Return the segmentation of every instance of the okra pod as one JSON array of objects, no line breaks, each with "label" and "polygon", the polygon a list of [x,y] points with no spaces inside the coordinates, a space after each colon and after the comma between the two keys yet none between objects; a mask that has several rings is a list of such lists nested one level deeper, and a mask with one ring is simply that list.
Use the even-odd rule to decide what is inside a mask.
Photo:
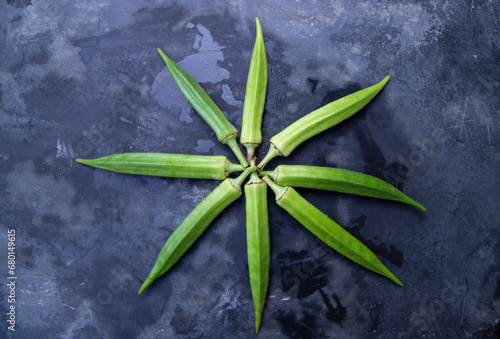
[{"label": "okra pod", "polygon": [[151,271],[138,292],[140,294],[155,280],[166,272],[173,266],[201,235],[210,224],[224,209],[242,195],[241,186],[243,182],[253,169],[247,168],[237,179],[227,178],[196,206],[176,229],[167,240],[162,249]]},{"label": "okra pod", "polygon": [[332,127],[353,115],[360,110],[376,96],[388,81],[390,77],[388,76],[379,83],[339,99],[324,106],[306,115],[290,125],[282,131],[271,138],[269,151],[261,162],[258,167],[262,169],[266,163],[277,156],[287,157],[293,150],[303,142],[316,135]]},{"label": "okra pod", "polygon": [[221,143],[226,144],[230,147],[240,162],[245,167],[249,166],[236,141],[238,130],[232,125],[219,108],[197,82],[186,72],[166,55],[162,50],[158,48],[158,52],[166,64],[169,71],[180,90],[193,107],[210,126],[216,134],[218,139]]},{"label": "okra pod", "polygon": [[243,171],[243,166],[239,164],[233,164],[224,156],[212,156],[192,155],[161,153],[120,153],[93,159],[76,159],[77,162],[90,166],[115,172],[121,173],[152,176],[171,177],[224,180],[230,174],[237,171]]},{"label": "okra pod", "polygon": [[424,211],[427,211],[422,205],[407,196],[402,192],[396,188],[382,180],[372,176],[361,173],[343,169],[314,166],[288,165],[278,165],[274,171],[264,171],[264,173],[270,176],[277,185],[327,190],[344,193],[354,194],[371,197],[396,201],[408,204],[416,207]]},{"label": "okra pod", "polygon": [[246,92],[243,111],[242,126],[240,141],[247,149],[247,161],[249,162],[254,156],[255,148],[261,144],[262,140],[261,129],[262,119],[265,103],[267,83],[267,62],[264,41],[260,21],[256,17],[256,38],[251,60],[246,87]]},{"label": "okra pod", "polygon": [[390,279],[402,287],[401,281],[392,274],[380,261],[373,252],[339,225],[311,204],[301,196],[290,186],[285,187],[277,185],[269,176],[265,176],[263,179],[276,194],[276,202],[311,232],[328,245],[341,254],[355,262],[365,267]]},{"label": "okra pod", "polygon": [[270,247],[267,202],[267,185],[259,177],[256,172],[253,172],[244,187],[246,203],[246,226],[249,275],[252,294],[255,312],[255,328],[257,333],[259,332],[261,317],[265,301],[268,288],[270,260]]}]

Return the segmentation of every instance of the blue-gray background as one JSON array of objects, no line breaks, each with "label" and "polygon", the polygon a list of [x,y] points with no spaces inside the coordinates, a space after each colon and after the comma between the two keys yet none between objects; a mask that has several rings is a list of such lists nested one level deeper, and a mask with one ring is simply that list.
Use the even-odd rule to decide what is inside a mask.
[{"label": "blue-gray background", "polygon": [[[239,129],[247,72],[254,41],[256,15],[261,19],[269,65],[269,83],[260,157],[267,151],[269,138],[292,122],[321,105],[392,75],[388,85],[369,106],[347,121],[303,144],[290,157],[269,164],[286,163],[339,167],[374,175],[392,183],[428,208],[427,213],[400,204],[328,192],[299,190],[306,198],[369,246],[404,284],[404,289],[332,252],[270,200],[271,280],[259,338],[414,338],[492,338],[499,335],[500,303],[499,232],[499,149],[500,7],[497,1],[323,1],[265,1],[7,0],[0,3],[0,212],[1,314],[7,311],[7,229],[16,229],[17,327],[11,338],[254,338],[253,308],[247,272],[244,197],[236,202],[221,215],[180,262],[141,296],[136,294],[164,242],[184,217],[217,185],[217,181],[155,178],[114,174],[74,163],[75,158],[144,151],[195,154],[234,156],[180,96],[155,48],[160,47],[195,77]],[[6,315],[1,316],[1,336],[8,335]]]}]

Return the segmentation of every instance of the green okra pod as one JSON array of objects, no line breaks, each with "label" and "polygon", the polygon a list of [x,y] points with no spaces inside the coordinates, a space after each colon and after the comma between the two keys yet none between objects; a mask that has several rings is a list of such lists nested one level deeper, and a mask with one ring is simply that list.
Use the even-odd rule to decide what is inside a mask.
[{"label": "green okra pod", "polygon": [[251,60],[246,87],[246,92],[243,111],[242,126],[240,141],[247,149],[247,161],[249,162],[254,156],[255,148],[261,144],[262,140],[261,129],[262,119],[265,103],[267,84],[267,62],[264,41],[260,21],[256,17],[256,38]]},{"label": "green okra pod", "polygon": [[390,77],[388,76],[379,83],[339,99],[324,106],[306,115],[290,125],[282,131],[271,138],[269,151],[259,165],[259,168],[263,168],[267,162],[277,156],[287,157],[293,150],[303,142],[316,135],[332,127],[353,115],[360,110],[374,98],[386,84]]},{"label": "green okra pod", "polygon": [[412,205],[424,211],[427,211],[422,205],[407,196],[396,188],[382,180],[369,175],[344,169],[314,166],[288,165],[279,165],[272,171],[264,171],[264,173],[270,176],[277,185],[327,190],[344,193],[354,194],[382,199],[397,201]]},{"label": "green okra pod", "polygon": [[219,108],[197,82],[186,72],[166,55],[162,50],[158,48],[158,52],[166,64],[169,71],[180,90],[193,107],[210,126],[216,134],[219,141],[229,146],[237,157],[240,162],[244,167],[249,166],[236,141],[238,130],[232,125]]},{"label": "green okra pod", "polygon": [[121,173],[152,176],[171,177],[224,180],[230,174],[237,171],[243,171],[243,166],[239,164],[233,164],[224,156],[213,156],[191,155],[163,153],[120,153],[93,159],[76,159],[77,162],[90,166],[115,172]]},{"label": "green okra pod", "polygon": [[256,172],[252,172],[249,181],[245,184],[244,188],[246,203],[246,226],[249,275],[255,312],[255,324],[256,332],[259,332],[261,317],[268,289],[270,261],[270,247],[267,202],[267,185],[259,177]]},{"label": "green okra pod", "polygon": [[196,206],[176,229],[167,240],[162,249],[152,269],[138,292],[140,294],[155,280],[166,272],[173,266],[201,235],[210,224],[224,209],[242,195],[241,186],[243,182],[252,170],[248,168],[237,179],[227,178]]},{"label": "green okra pod", "polygon": [[265,176],[263,179],[276,194],[276,202],[311,232],[328,245],[341,254],[355,262],[365,267],[390,279],[402,287],[401,281],[392,274],[380,261],[373,252],[339,225],[311,204],[301,196],[290,186],[285,187],[277,185],[269,176]]}]

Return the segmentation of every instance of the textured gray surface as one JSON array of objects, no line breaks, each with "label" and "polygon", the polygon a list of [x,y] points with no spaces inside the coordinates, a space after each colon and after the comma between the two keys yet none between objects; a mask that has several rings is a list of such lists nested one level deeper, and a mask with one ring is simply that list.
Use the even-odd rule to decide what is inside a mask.
[{"label": "textured gray surface", "polygon": [[494,1],[413,1],[402,5],[391,1],[268,1],[257,4],[253,1],[143,1],[21,0],[0,3],[0,242],[2,282],[1,314],[7,311],[6,261],[7,229],[17,230],[17,333],[7,331],[6,315],[0,320],[2,335],[14,338],[254,338],[253,308],[247,273],[243,198],[221,215],[180,262],[141,296],[136,293],[167,237],[197,203],[217,185],[216,181],[169,179],[119,175],[75,164],[76,157],[96,157],[120,152],[141,151],[218,155],[233,156],[182,98],[155,50],[159,46],[192,74],[239,129],[246,77],[254,39],[254,16],[261,18],[269,64],[268,98],[263,126],[263,155],[270,137],[298,118],[325,103],[381,80],[388,73],[392,78],[380,95],[365,109],[351,119],[305,143],[288,158],[273,162],[333,166],[364,172],[389,181],[428,208],[427,214],[403,205],[340,194],[301,190],[305,197],[367,244],[405,284],[403,288],[336,255],[272,202],[270,208],[272,257],[270,288],[259,338],[411,338],[415,337],[492,338],[500,334],[499,202],[499,4]]}]

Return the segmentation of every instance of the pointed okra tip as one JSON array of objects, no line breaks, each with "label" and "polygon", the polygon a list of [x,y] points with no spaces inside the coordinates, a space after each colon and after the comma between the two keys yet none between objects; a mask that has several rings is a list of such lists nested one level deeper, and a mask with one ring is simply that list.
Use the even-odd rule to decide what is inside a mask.
[{"label": "pointed okra tip", "polygon": [[157,50],[160,55],[160,56],[168,58],[165,53],[160,49],[162,48],[157,48]]},{"label": "pointed okra tip", "polygon": [[412,199],[403,193],[401,191],[401,197],[399,201],[415,207],[425,212],[427,211],[425,207],[416,201]]},{"label": "pointed okra tip", "polygon": [[76,162],[79,163],[86,165],[89,165],[90,166],[92,162],[93,159],[75,159]]},{"label": "pointed okra tip", "polygon": [[255,17],[257,31],[261,31],[261,27],[260,20],[258,17]]},{"label": "pointed okra tip", "polygon": [[374,86],[379,86],[380,89],[382,89],[387,83],[390,79],[390,75],[387,75],[385,78],[376,85]]},{"label": "pointed okra tip", "polygon": [[402,282],[395,276],[391,274],[393,276],[388,278],[390,279],[398,285],[402,287],[404,286]]},{"label": "pointed okra tip", "polygon": [[255,331],[258,335],[260,329],[261,321],[261,313],[256,312],[255,317]]},{"label": "pointed okra tip", "polygon": [[243,183],[250,174],[256,171],[256,168],[251,167],[247,167],[237,178],[228,178],[236,188],[241,189],[241,187]]},{"label": "pointed okra tip", "polygon": [[388,278],[398,285],[402,287],[404,286],[402,282],[391,272],[384,266],[383,265],[382,270],[378,271],[375,272],[377,272]]},{"label": "pointed okra tip", "polygon": [[102,160],[106,158],[107,157],[101,157],[103,158],[87,159],[75,159],[76,162],[82,164],[92,167],[97,168],[105,168],[105,166],[106,160]]},{"label": "pointed okra tip", "polygon": [[413,206],[418,208],[424,212],[427,212],[426,208],[422,205],[414,200],[410,199],[411,201],[408,202],[408,204],[413,205]]}]

